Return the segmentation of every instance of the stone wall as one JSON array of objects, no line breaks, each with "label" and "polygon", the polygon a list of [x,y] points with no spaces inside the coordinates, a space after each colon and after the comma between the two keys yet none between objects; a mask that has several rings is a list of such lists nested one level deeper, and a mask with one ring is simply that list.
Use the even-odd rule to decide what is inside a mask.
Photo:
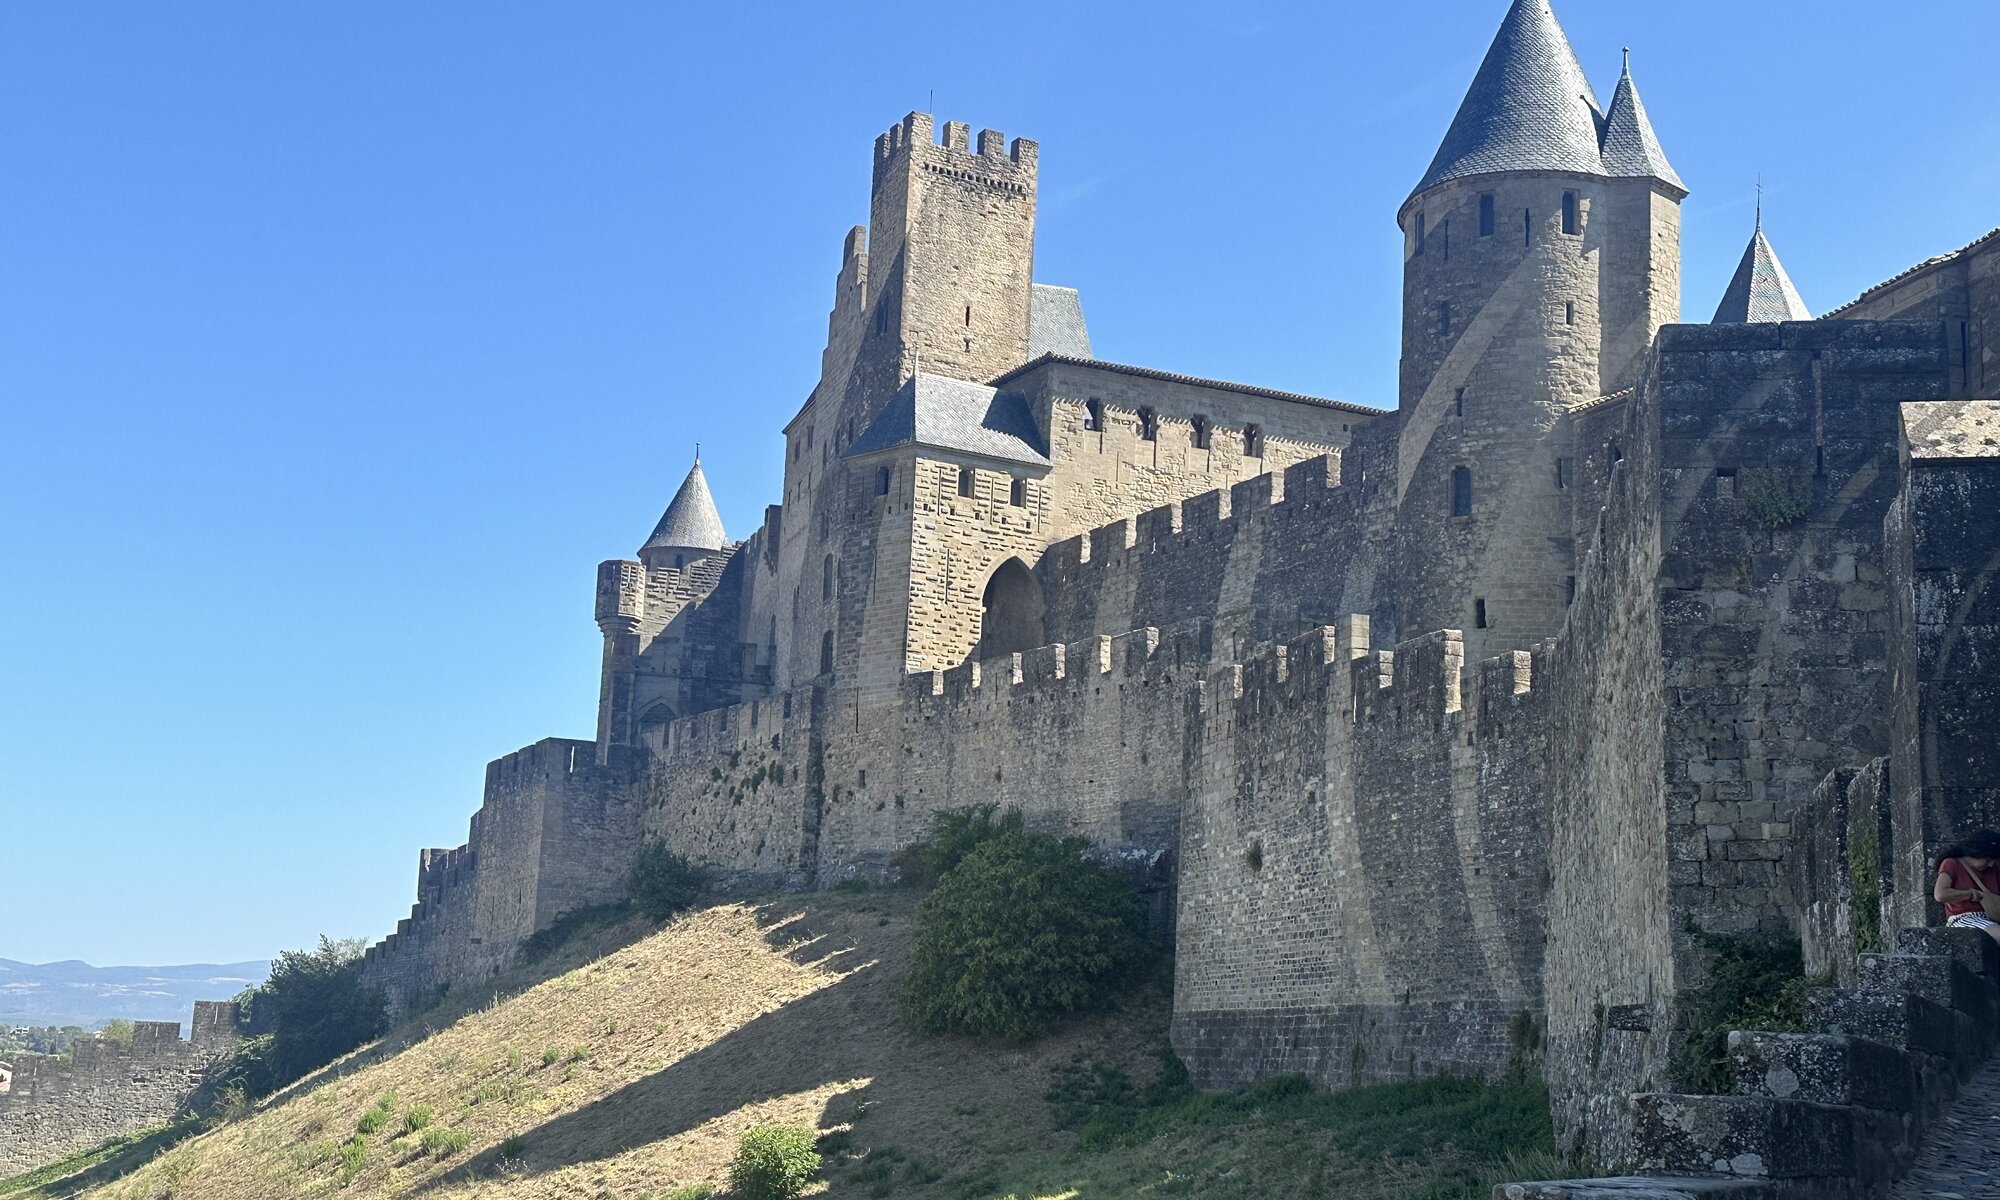
[{"label": "stone wall", "polygon": [[178,1022],[136,1022],[129,1045],[99,1037],[78,1040],[69,1060],[54,1055],[24,1054],[15,1057],[9,1089],[0,1093],[0,1177],[16,1174],[117,1136],[164,1123],[183,1113],[198,1091],[208,1068],[231,1053],[237,1041],[237,1005],[232,1002],[196,1002],[189,1040],[182,1041]]},{"label": "stone wall", "polygon": [[1946,347],[1949,399],[1968,399],[2000,395],[2000,230],[1996,230],[1957,250],[1934,258],[1866,291],[1860,298],[1827,316],[1844,320],[1900,320],[1936,322]]}]

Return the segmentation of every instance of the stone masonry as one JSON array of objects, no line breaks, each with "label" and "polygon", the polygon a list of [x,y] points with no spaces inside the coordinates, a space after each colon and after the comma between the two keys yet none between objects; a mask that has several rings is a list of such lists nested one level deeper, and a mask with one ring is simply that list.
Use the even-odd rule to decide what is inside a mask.
[{"label": "stone masonry", "polygon": [[1625,71],[1601,108],[1545,0],[1515,0],[1435,160],[1397,215],[1405,259],[1402,387],[1388,410],[1095,359],[1076,292],[1032,283],[1036,144],[912,113],[874,143],[870,223],[844,239],[819,381],[785,429],[783,499],[742,542],[727,541],[697,465],[639,557],[599,567],[596,611],[606,650],[596,739],[542,741],[494,763],[466,846],[424,852],[413,916],[368,954],[368,971],[403,1008],[490,977],[561,913],[615,898],[632,846],[654,838],[746,887],[808,888],[893,875],[893,858],[940,810],[987,802],[1020,809],[1033,827],[1083,836],[1141,885],[1176,956],[1173,1043],[1204,1086],[1301,1071],[1323,1085],[1542,1064],[1561,1139],[1612,1163],[1645,1161],[1666,1070],[1705,967],[1699,934],[1755,930],[1802,936],[1812,962],[1858,984],[1855,846],[1879,860],[1880,941],[1927,922],[1927,855],[1970,822],[2000,823],[2000,765],[1977,736],[1996,686],[1985,591],[1997,536],[1985,465],[2000,449],[1970,397],[1988,385],[1995,259],[1990,238],[1876,289],[1834,319],[1680,326],[1679,180]]}]

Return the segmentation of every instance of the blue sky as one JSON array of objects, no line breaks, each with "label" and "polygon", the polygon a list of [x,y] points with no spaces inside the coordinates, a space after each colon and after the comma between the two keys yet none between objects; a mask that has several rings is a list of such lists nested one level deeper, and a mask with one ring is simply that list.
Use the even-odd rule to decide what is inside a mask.
[{"label": "blue sky", "polygon": [[[732,536],[746,535],[779,491],[779,428],[812,386],[843,231],[865,218],[871,138],[913,107],[1042,143],[1038,279],[1081,288],[1100,357],[1376,404],[1392,403],[1397,354],[1398,204],[1424,168],[1505,9],[1503,1],[1378,4],[673,5],[656,3],[63,3],[16,0],[0,13],[0,848],[0,958],[149,962],[247,960],[327,934],[380,936],[408,909],[418,847],[461,843],[486,761],[545,735],[589,735],[600,643],[591,615],[594,564],[632,554],[682,477],[696,439]],[[1685,316],[1706,320],[1746,240],[1760,172],[1769,234],[1815,312],[2000,223],[2000,109],[1983,83],[2000,16],[1990,0],[1615,3],[1558,0],[1557,11],[1605,99],[1624,45],[1665,148],[1694,193],[1684,206]]]}]

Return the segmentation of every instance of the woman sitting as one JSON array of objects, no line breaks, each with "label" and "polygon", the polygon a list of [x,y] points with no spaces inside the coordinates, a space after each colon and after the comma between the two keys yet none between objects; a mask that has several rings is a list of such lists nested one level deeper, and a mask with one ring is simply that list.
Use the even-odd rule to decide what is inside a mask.
[{"label": "woman sitting", "polygon": [[1945,908],[1948,926],[1980,929],[2000,943],[2000,922],[1989,916],[1983,901],[1991,901],[2000,912],[2000,833],[1982,829],[1941,852],[1933,895]]}]

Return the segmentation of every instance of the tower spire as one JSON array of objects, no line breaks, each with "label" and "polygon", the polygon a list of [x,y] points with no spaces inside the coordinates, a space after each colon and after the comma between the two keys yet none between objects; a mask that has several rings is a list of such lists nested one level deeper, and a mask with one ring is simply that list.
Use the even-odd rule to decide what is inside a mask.
[{"label": "tower spire", "polygon": [[1752,237],[1710,323],[1751,323],[1811,320],[1812,316],[1761,229],[1761,185],[1760,181],[1757,217]]},{"label": "tower spire", "polygon": [[650,568],[660,564],[679,565],[675,560],[706,556],[724,548],[727,536],[700,464],[698,444],[695,461],[654,530],[640,550],[640,557]]},{"label": "tower spire", "polygon": [[1601,141],[1603,173],[1618,177],[1653,178],[1667,184],[1684,196],[1688,190],[1669,162],[1652,127],[1631,74],[1628,47],[1625,51],[1623,68],[1604,120]]}]

